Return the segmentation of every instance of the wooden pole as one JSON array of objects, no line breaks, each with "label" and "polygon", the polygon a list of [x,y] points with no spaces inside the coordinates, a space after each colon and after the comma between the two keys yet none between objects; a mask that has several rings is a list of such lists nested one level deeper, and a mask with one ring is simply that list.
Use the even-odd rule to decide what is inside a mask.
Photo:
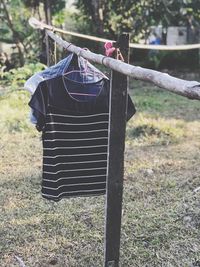
[{"label": "wooden pole", "polygon": [[[118,267],[119,265],[120,236],[121,228],[122,195],[123,191],[124,160],[125,134],[126,123],[127,107],[127,76],[119,73],[115,71],[112,71],[111,80],[110,103],[110,117],[109,130],[110,134],[109,137],[109,150],[107,182],[106,205],[105,235],[105,256],[104,267]],[[122,34],[119,39],[118,46],[124,58],[125,62],[128,62],[129,54],[129,34]]]}]

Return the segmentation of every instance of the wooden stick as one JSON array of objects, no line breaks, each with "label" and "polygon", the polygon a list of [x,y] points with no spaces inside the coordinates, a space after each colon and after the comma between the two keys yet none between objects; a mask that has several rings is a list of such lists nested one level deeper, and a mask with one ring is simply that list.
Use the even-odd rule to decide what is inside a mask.
[{"label": "wooden stick", "polygon": [[112,69],[121,73],[139,80],[149,82],[161,88],[179,95],[181,95],[190,99],[195,99],[200,100],[200,83],[196,81],[188,81],[177,78],[161,72],[132,65],[122,62],[118,60],[88,51],[74,45],[68,42],[63,40],[62,38],[55,34],[51,31],[47,30],[47,34],[57,43],[61,46],[69,51],[74,53],[94,63],[102,64]]}]

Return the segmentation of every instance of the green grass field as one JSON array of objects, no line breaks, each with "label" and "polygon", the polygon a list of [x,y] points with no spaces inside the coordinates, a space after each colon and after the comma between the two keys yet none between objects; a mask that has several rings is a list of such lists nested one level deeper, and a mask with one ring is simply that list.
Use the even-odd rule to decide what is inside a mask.
[{"label": "green grass field", "polygon": [[[140,82],[131,81],[131,88],[130,92],[136,105],[137,113],[127,125],[123,212],[121,243],[121,267],[193,267],[200,266],[200,101],[192,101]],[[16,91],[2,97],[0,101],[0,199],[0,267],[15,267],[20,266],[19,257],[27,267],[103,267],[104,206],[105,202],[105,197],[78,198],[64,199],[57,203],[45,200],[41,196],[40,189],[42,165],[42,145],[40,139],[40,135],[29,122],[27,105],[29,97],[28,93],[21,91]]]}]

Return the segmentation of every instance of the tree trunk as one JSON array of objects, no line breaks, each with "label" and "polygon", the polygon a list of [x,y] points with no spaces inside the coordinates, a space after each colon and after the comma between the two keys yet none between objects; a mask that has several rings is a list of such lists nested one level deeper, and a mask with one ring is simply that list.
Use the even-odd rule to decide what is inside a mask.
[{"label": "tree trunk", "polygon": [[105,0],[92,0],[91,3],[91,8],[93,12],[92,13],[92,18],[94,22],[94,25],[96,25],[97,34],[100,36],[102,36],[104,32],[103,17],[104,1]]},{"label": "tree trunk", "polygon": [[18,50],[19,58],[20,65],[21,67],[24,66],[25,61],[24,60],[24,56],[22,47],[20,42],[16,42],[16,46]]},{"label": "tree trunk", "polygon": [[6,4],[4,0],[1,0],[1,2],[3,6],[5,14],[5,18],[7,21],[7,23],[9,27],[12,32],[13,38],[14,43],[15,43],[18,50],[19,56],[20,67],[21,66],[25,65],[24,64],[24,58],[23,47],[25,50],[25,46],[24,46],[18,33],[14,28],[14,27],[11,16],[9,14]]},{"label": "tree trunk", "polygon": [[52,25],[52,14],[51,9],[50,0],[44,0],[44,7],[45,19],[47,24]]}]

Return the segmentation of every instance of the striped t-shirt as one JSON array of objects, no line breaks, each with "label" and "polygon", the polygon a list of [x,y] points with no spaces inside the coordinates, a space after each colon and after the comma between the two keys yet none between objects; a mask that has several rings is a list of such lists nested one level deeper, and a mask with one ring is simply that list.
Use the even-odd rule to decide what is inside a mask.
[{"label": "striped t-shirt", "polygon": [[[43,168],[42,191],[42,197],[57,201],[65,197],[80,196],[86,196],[104,194],[106,190],[107,162],[108,153],[109,105],[109,81],[103,78],[98,85],[102,87],[98,95],[94,97],[82,99],[81,101],[76,99],[70,95],[63,83],[63,79],[59,77],[41,83],[35,92],[29,104],[33,109],[38,122],[38,129],[42,130],[43,152]],[[135,112],[134,106],[129,97],[128,114],[129,119]],[[70,81],[67,81],[67,87],[74,86]],[[79,83],[80,90],[84,90]]]}]

